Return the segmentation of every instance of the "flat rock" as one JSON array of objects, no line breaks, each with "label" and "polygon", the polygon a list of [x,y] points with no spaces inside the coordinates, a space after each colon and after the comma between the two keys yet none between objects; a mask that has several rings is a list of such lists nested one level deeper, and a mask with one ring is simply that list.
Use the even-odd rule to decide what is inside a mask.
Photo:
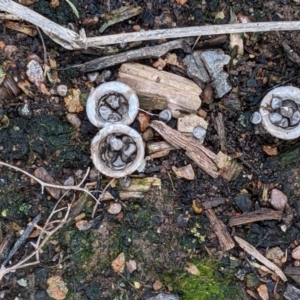
[{"label": "flat rock", "polygon": [[178,119],[177,128],[178,131],[184,133],[190,133],[192,134],[195,127],[199,126],[205,129],[207,129],[208,125],[208,122],[204,120],[205,119],[195,114],[190,114],[183,117],[179,117]]},{"label": "flat rock", "polygon": [[277,189],[273,189],[271,192],[271,196],[270,203],[273,208],[277,210],[284,211],[286,207],[287,203],[287,196],[281,191]]}]

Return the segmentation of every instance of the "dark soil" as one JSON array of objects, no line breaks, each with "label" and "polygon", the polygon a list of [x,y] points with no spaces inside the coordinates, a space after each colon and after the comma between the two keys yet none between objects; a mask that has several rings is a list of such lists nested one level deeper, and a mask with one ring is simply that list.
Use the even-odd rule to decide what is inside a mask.
[{"label": "dark soil", "polygon": [[[281,84],[300,87],[299,67],[283,49],[281,41],[285,40],[295,53],[300,55],[299,32],[287,32],[253,33],[244,35],[245,54],[234,63],[235,53],[230,50],[228,41],[217,46],[232,57],[232,61],[226,68],[232,88],[231,93],[202,107],[208,114],[209,127],[204,145],[216,153],[220,150],[219,138],[212,121],[212,116],[222,112],[225,126],[228,155],[237,158],[244,168],[239,178],[231,182],[221,178],[213,179],[196,166],[181,150],[171,151],[168,156],[148,161],[142,177],[159,177],[162,182],[162,189],[152,187],[143,198],[122,202],[122,212],[116,216],[107,213],[108,202],[100,204],[93,219],[94,200],[83,193],[70,191],[60,203],[61,208],[74,200],[80,208],[73,218],[81,213],[91,225],[90,230],[80,231],[76,226],[76,220],[70,221],[44,246],[39,265],[20,269],[5,276],[0,283],[0,294],[3,299],[48,299],[46,280],[53,275],[61,276],[69,289],[66,299],[146,299],[155,294],[151,285],[157,280],[163,284],[161,291],[177,293],[181,299],[247,299],[244,292],[249,289],[257,294],[256,288],[261,284],[267,284],[271,299],[282,299],[287,284],[275,282],[271,276],[260,273],[245,260],[243,251],[237,246],[228,253],[222,252],[217,238],[204,214],[195,213],[192,201],[196,199],[207,200],[216,197],[225,198],[225,204],[213,209],[226,226],[230,217],[245,211],[252,211],[271,206],[263,196],[263,191],[276,187],[287,195],[290,208],[283,214],[287,230],[283,232],[278,221],[265,221],[228,229],[231,233],[242,237],[264,254],[270,248],[278,246],[287,254],[287,261],[281,269],[294,265],[290,252],[299,242],[300,227],[299,140],[283,141],[259,130],[250,123],[250,115],[258,109],[261,99],[272,88]],[[90,143],[98,130],[88,121],[85,111],[77,113],[82,123],[77,130],[66,120],[67,110],[63,97],[55,95],[47,96],[30,83],[29,89],[35,94],[32,98],[20,92],[16,93],[3,82],[0,88],[0,159],[32,174],[37,167],[44,167],[57,183],[62,184],[71,176],[78,184],[89,167],[94,168],[90,158]],[[299,7],[295,1],[204,1],[188,0],[185,5],[179,5],[175,0],[161,1],[129,1],[125,3],[143,7],[143,14],[109,27],[103,34],[132,32],[135,24],[146,30],[163,28],[230,23],[230,10],[247,15],[254,21],[299,20]],[[56,202],[48,192],[42,193],[40,185],[25,175],[8,168],[0,167],[0,262],[4,261],[13,245],[27,225],[39,212],[43,215],[39,225],[44,224]],[[98,36],[101,20],[106,13],[126,4],[120,1],[72,0],[80,15],[78,20],[66,1],[60,1],[59,6],[53,9],[49,1],[39,0],[30,8],[59,24],[71,26],[77,31],[84,27],[88,36]],[[91,87],[98,85],[87,81],[87,75],[70,66],[83,63],[99,57],[130,49],[131,45],[114,45],[100,49],[67,51],[43,34],[47,52],[56,62],[61,83],[81,90],[81,102],[84,106]],[[18,47],[10,56],[0,47],[0,65],[11,78],[21,82],[26,76],[27,56],[32,52],[42,59],[44,54],[40,35],[32,37],[7,28],[0,22],[0,42]],[[193,288],[199,291],[199,281],[193,286],[183,285],[193,280],[184,268],[188,262],[212,268],[213,283],[202,296],[189,290]],[[123,251],[127,261],[134,260],[138,269],[131,274],[127,267],[121,275],[111,268],[112,261]],[[193,182],[177,178],[171,167],[181,167],[191,163],[197,176]],[[36,237],[29,237],[10,261],[13,265],[33,251],[32,243],[36,242]],[[91,189],[103,189],[108,181],[97,174],[87,178],[86,183],[96,182]],[[263,150],[263,145],[271,145],[278,148],[278,156],[268,156]],[[97,16],[100,20],[96,25],[86,26],[83,19]],[[256,86],[252,87],[246,84],[257,67]],[[243,280],[236,279],[235,274],[239,271],[249,275]],[[141,42],[138,47],[157,45],[157,41]],[[290,277],[288,283],[300,288],[300,281]],[[30,107],[30,115],[25,115],[21,110],[27,102]],[[116,78],[119,66],[108,69],[112,72],[111,80]],[[110,190],[117,200],[120,189],[118,185]],[[175,50],[179,61],[185,57],[183,50]],[[215,19],[219,11],[224,11],[224,19]],[[152,65],[155,60],[147,59],[139,63]],[[249,283],[251,275],[258,281],[252,287]],[[21,279],[27,280],[24,287],[17,282]],[[46,80],[45,85],[50,91],[53,86]],[[203,36],[199,41],[207,41],[212,37]],[[174,68],[166,67],[165,71],[176,72]],[[177,121],[173,119],[169,124],[175,127]],[[56,213],[56,218],[62,218],[63,214]],[[137,120],[132,126],[139,129]],[[216,288],[216,282],[223,283]],[[157,134],[156,141],[162,140]]]}]

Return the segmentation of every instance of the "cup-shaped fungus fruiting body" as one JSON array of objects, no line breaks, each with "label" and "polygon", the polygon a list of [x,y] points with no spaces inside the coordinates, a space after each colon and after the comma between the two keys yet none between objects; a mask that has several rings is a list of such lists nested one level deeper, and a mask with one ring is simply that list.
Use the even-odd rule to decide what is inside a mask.
[{"label": "cup-shaped fungus fruiting body", "polygon": [[262,117],[262,124],[265,129],[272,135],[281,139],[288,140],[294,139],[300,137],[300,89],[292,86],[282,86],[284,87],[279,87],[272,90],[265,96],[261,102],[259,111]]},{"label": "cup-shaped fungus fruiting body", "polygon": [[91,123],[95,126],[99,128],[114,124],[122,124],[127,125],[131,124],[134,120],[138,112],[139,107],[139,103],[138,98],[135,93],[130,87],[123,83],[114,81],[111,81],[100,85],[92,91],[88,98],[86,106],[87,115]]},{"label": "cup-shaped fungus fruiting body", "polygon": [[144,159],[144,144],[140,134],[138,132],[126,125],[120,124],[116,124],[105,127],[99,131],[92,141],[91,146],[91,154],[94,165],[101,173],[109,177],[114,177],[118,178],[123,177],[132,173],[137,169]]}]

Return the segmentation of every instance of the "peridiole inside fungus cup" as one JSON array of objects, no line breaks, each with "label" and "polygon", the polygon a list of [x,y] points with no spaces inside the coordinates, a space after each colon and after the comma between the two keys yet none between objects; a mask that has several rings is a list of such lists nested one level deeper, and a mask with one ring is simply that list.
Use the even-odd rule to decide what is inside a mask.
[{"label": "peridiole inside fungus cup", "polygon": [[139,102],[137,97],[134,91],[130,87],[125,84],[116,81],[112,81],[100,85],[89,95],[86,106],[87,115],[91,123],[97,127],[100,128],[113,124],[123,124],[127,125],[133,122],[138,112],[139,106]]},{"label": "peridiole inside fungus cup", "polygon": [[142,138],[138,132],[126,125],[120,124],[114,124],[116,125],[107,126],[100,130],[91,142],[91,154],[94,165],[101,173],[109,177],[116,177],[118,178],[123,177],[132,173],[137,169],[142,162],[144,157],[144,146]]},{"label": "peridiole inside fungus cup", "polygon": [[262,117],[262,124],[265,129],[272,135],[281,139],[288,140],[294,139],[300,137],[300,89],[295,87],[289,86],[282,86],[284,87],[279,87],[272,90],[265,96],[261,102],[260,109],[259,111]]}]

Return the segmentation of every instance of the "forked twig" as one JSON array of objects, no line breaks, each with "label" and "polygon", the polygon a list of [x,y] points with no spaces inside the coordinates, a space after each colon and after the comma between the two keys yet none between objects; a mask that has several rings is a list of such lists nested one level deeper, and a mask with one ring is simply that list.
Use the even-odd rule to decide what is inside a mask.
[{"label": "forked twig", "polygon": [[42,194],[44,193],[44,189],[45,187],[49,187],[61,189],[66,190],[72,190],[81,191],[86,193],[90,196],[99,204],[101,203],[98,200],[88,189],[80,187],[86,179],[89,173],[89,169],[90,170],[88,167],[86,174],[85,175],[79,184],[75,186],[64,186],[47,183],[39,179],[33,175],[26,171],[22,169],[7,163],[0,161],[0,166],[2,165],[11,169],[13,169],[26,175],[34,180],[40,184],[42,189]]},{"label": "forked twig", "polygon": [[[18,269],[27,267],[35,265],[40,263],[39,254],[40,251],[54,233],[58,231],[67,221],[71,208],[71,204],[64,208],[67,210],[63,219],[59,220],[58,224],[55,228],[50,231],[45,230],[48,226],[56,221],[50,221],[54,214],[62,209],[57,210],[56,208],[58,204],[63,198],[66,194],[65,192],[64,195],[58,200],[46,222],[40,234],[36,243],[35,244],[31,243],[35,250],[24,258],[14,265],[7,267],[3,264],[1,265],[0,270],[0,281],[8,273],[14,272]],[[28,261],[36,255],[35,261],[29,262]],[[35,227],[40,228],[40,227],[33,224]]]}]

